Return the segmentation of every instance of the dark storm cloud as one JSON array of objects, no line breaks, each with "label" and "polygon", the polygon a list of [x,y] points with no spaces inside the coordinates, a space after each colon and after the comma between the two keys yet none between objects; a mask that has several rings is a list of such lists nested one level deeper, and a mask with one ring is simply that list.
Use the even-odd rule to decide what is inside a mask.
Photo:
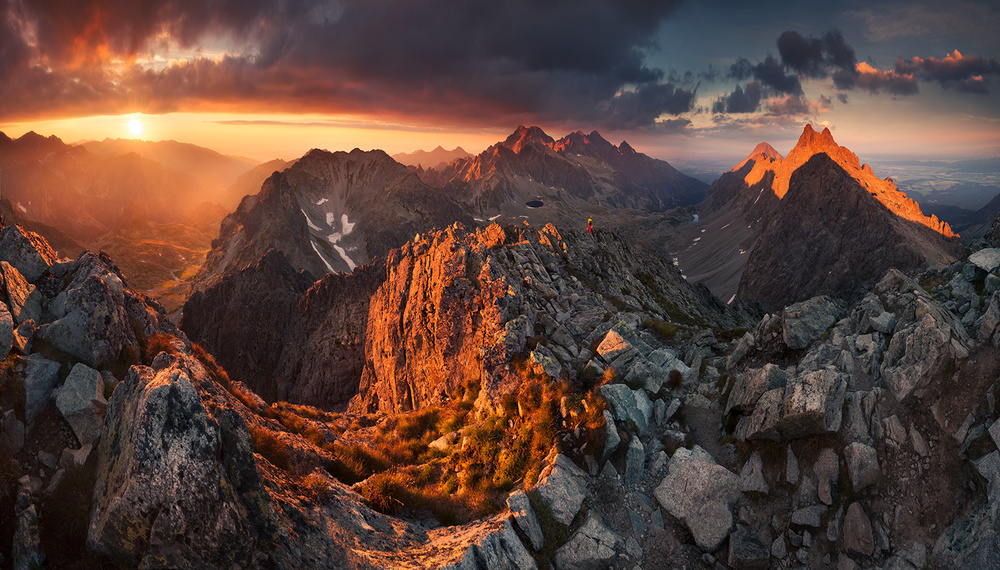
[{"label": "dark storm cloud", "polygon": [[989,59],[979,56],[966,56],[956,50],[941,59],[931,57],[926,59],[918,57],[908,60],[898,59],[894,69],[894,73],[915,76],[927,81],[935,82],[944,87],[961,91],[985,94],[989,92],[989,78],[1000,76],[1000,61],[994,58]]},{"label": "dark storm cloud", "polygon": [[[655,33],[678,2],[651,0],[566,0],[481,3],[447,0],[396,2],[388,0],[312,0],[278,3],[267,0],[174,0],[170,2],[137,2],[133,0],[36,0],[26,4],[0,0],[0,33],[0,60],[6,83],[0,89],[5,105],[0,115],[13,116],[81,108],[114,113],[110,106],[140,103],[145,111],[181,108],[238,108],[247,103],[266,110],[355,112],[506,120],[515,116],[529,120],[601,121],[606,112],[615,124],[649,124],[660,115],[689,111],[694,94],[646,63],[646,54],[655,48]],[[197,60],[154,70],[138,66],[135,59],[182,48],[218,51],[223,40],[230,57]],[[46,87],[36,95],[26,96],[20,86]],[[34,29],[36,42],[29,42],[21,32]],[[105,65],[113,58],[121,62],[116,70]]]},{"label": "dark storm cloud", "polygon": [[712,113],[751,113],[757,111],[763,96],[763,92],[760,84],[752,81],[746,85],[745,89],[738,85],[736,87],[732,93],[721,97],[713,104]]},{"label": "dark storm cloud", "polygon": [[857,62],[854,49],[847,45],[840,30],[834,29],[817,38],[805,38],[795,31],[787,31],[782,33],[777,40],[778,51],[783,63],[790,68],[800,74],[813,78],[827,78],[833,70],[848,72],[852,71]]},{"label": "dark storm cloud", "polygon": [[767,56],[764,61],[755,64],[744,58],[740,58],[737,62],[731,65],[729,77],[734,79],[741,80],[752,78],[758,81],[775,92],[786,94],[798,94],[802,92],[801,85],[796,75],[786,73],[786,66],[772,56]]}]

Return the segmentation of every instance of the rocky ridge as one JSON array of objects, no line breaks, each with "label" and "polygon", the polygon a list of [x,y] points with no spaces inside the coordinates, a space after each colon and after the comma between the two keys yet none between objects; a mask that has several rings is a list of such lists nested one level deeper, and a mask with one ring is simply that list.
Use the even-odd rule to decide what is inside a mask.
[{"label": "rocky ridge", "polygon": [[[276,252],[189,299],[181,326],[191,338],[207,347],[230,373],[270,401],[278,399],[333,408],[358,393],[357,410],[405,411],[442,401],[467,381],[482,382],[489,392],[511,388],[511,358],[525,350],[530,338],[542,333],[553,341],[537,357],[546,361],[553,378],[580,369],[592,355],[592,330],[619,310],[645,311],[649,317],[686,326],[700,322],[732,329],[748,316],[724,307],[704,289],[690,286],[670,263],[646,256],[613,231],[597,230],[592,237],[572,232],[561,234],[553,227],[494,226],[472,231],[456,225],[442,231],[431,232],[393,252],[381,263],[361,268],[346,276],[328,275],[312,285]],[[253,301],[266,293],[273,302],[263,306]]]}]

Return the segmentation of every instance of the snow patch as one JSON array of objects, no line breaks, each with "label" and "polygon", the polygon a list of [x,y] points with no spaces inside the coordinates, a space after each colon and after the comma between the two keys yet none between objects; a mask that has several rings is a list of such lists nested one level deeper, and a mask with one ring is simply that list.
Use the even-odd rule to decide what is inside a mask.
[{"label": "snow patch", "polygon": [[321,254],[313,240],[310,240],[310,244],[318,256],[330,272],[334,272],[334,269],[322,254]]},{"label": "snow patch", "polygon": [[327,214],[326,212],[326,224],[332,228],[335,220],[335,216],[332,212],[328,212]]},{"label": "snow patch", "polygon": [[727,305],[730,304],[732,304],[735,299],[735,293],[734,293],[727,303]]},{"label": "snow patch", "polygon": [[490,221],[493,221],[500,217],[503,214],[498,214],[487,219]]},{"label": "snow patch", "polygon": [[473,219],[478,222],[485,223],[486,220],[482,219],[483,218],[478,218],[474,217]]},{"label": "snow patch", "polygon": [[694,224],[695,223],[699,221],[699,216],[696,214],[695,213],[693,220]]},{"label": "snow patch", "polygon": [[730,225],[728,222],[726,225],[722,226],[723,227],[719,229],[724,229]]},{"label": "snow patch", "polygon": [[316,202],[317,207],[318,206],[320,206],[325,203],[329,201],[328,198],[323,198]]},{"label": "snow patch", "polygon": [[702,229],[700,230],[702,234],[703,233],[707,230],[705,229]]},{"label": "snow patch", "polygon": [[701,237],[700,237],[693,239],[693,243],[697,243],[696,242],[700,241]]},{"label": "snow patch", "polygon": [[27,209],[20,203],[19,202],[16,204],[18,209],[22,211],[23,213],[27,213]]},{"label": "snow patch", "polygon": [[305,210],[300,208],[300,210],[304,217],[309,227],[310,228],[317,231],[320,231],[320,228],[313,223],[309,217]]},{"label": "snow patch", "polygon": [[345,236],[351,233],[356,223],[350,223],[347,214],[342,214],[341,218],[341,222],[343,230],[342,230]]},{"label": "snow patch", "polygon": [[332,244],[332,246],[344,260],[347,264],[350,271],[353,271],[357,265],[347,254],[344,248],[340,246]]}]

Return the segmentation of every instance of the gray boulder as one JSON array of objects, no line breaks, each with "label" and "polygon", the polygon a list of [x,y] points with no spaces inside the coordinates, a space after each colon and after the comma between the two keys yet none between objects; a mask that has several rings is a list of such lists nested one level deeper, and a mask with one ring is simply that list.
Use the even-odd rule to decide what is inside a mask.
[{"label": "gray boulder", "polygon": [[755,492],[767,494],[770,490],[763,473],[763,462],[759,451],[754,451],[749,459],[742,469],[739,476],[741,490],[744,492]]},{"label": "gray boulder", "polygon": [[158,369],[134,365],[116,389],[108,407],[104,433],[97,451],[99,457],[87,543],[88,550],[102,554],[121,566],[194,567],[251,567],[260,565],[259,554],[270,549],[270,537],[277,532],[270,519],[274,508],[260,478],[247,425],[240,415],[228,407],[215,407],[208,413],[193,382],[203,385],[213,382],[200,376],[205,370],[161,355],[154,363]]},{"label": "gray boulder", "polygon": [[750,369],[738,376],[730,393],[725,412],[729,413],[734,410],[740,413],[747,413],[751,412],[759,399],[766,391],[784,387],[787,381],[787,376],[782,368],[770,363],[761,368]]},{"label": "gray boulder", "polygon": [[542,472],[536,491],[544,502],[548,505],[555,519],[562,524],[569,525],[577,514],[586,496],[586,474],[580,469],[565,455],[558,454],[553,463]]},{"label": "gray boulder", "polygon": [[637,359],[623,380],[625,384],[634,389],[644,388],[648,392],[654,395],[658,393],[667,376],[667,372],[644,359]]},{"label": "gray boulder", "polygon": [[20,354],[26,354],[30,353],[33,339],[37,329],[36,322],[30,319],[23,322],[14,329],[12,348],[17,350]]},{"label": "gray boulder", "polygon": [[7,261],[14,267],[30,282],[37,280],[58,258],[55,253],[45,240],[33,232],[24,229],[19,226],[8,226],[0,230],[0,259]]},{"label": "gray boulder", "polygon": [[840,429],[843,405],[847,386],[847,376],[831,370],[825,369],[806,373],[789,380],[785,388],[781,411],[781,419],[777,428],[783,439],[792,439],[825,433],[834,433]]},{"label": "gray boulder", "polygon": [[813,505],[794,510],[790,519],[792,524],[802,526],[817,528],[821,527],[822,516],[828,511],[826,505]]},{"label": "gray boulder", "polygon": [[13,540],[13,547],[11,553],[13,568],[17,570],[29,570],[35,568],[45,568],[46,557],[41,549],[41,543],[36,505],[32,504],[16,513],[16,521]]},{"label": "gray boulder", "polygon": [[73,368],[56,395],[56,406],[62,415],[70,425],[82,445],[91,444],[101,432],[107,406],[107,402],[104,396],[104,384],[100,372],[78,362]]},{"label": "gray boulder", "polygon": [[768,569],[770,552],[766,546],[744,526],[738,525],[735,531],[730,535],[728,564],[731,568],[752,569]]},{"label": "gray boulder", "polygon": [[1000,248],[988,248],[977,251],[969,256],[969,261],[974,264],[987,273],[991,273],[1000,268]]},{"label": "gray boulder", "polygon": [[644,468],[644,463],[645,457],[644,448],[638,437],[632,437],[627,450],[626,457],[625,485],[635,485],[639,483],[645,473]]},{"label": "gray boulder", "polygon": [[877,483],[881,476],[877,453],[875,449],[868,445],[858,442],[854,442],[845,447],[844,454],[849,476],[851,480],[854,492],[858,492],[872,484]]},{"label": "gray boulder", "polygon": [[481,568],[488,569],[508,570],[537,569],[537,564],[518,537],[508,518],[504,522],[501,529],[488,535],[479,543],[470,547],[470,549],[476,549],[478,554],[481,558]]},{"label": "gray boulder", "polygon": [[739,477],[715,462],[708,453],[696,445],[692,450],[682,448],[677,450],[668,465],[668,474],[655,490],[654,494],[659,503],[690,530],[697,545],[706,552],[716,551],[729,534],[733,526],[732,508],[741,496]]},{"label": "gray boulder", "polygon": [[613,416],[620,425],[632,424],[640,435],[648,433],[649,425],[653,410],[652,403],[643,389],[633,390],[623,384],[605,384],[600,387],[601,394],[611,406]]},{"label": "gray boulder", "polygon": [[875,330],[884,334],[891,334],[895,327],[896,321],[896,317],[894,313],[886,312],[884,311],[877,316],[869,317],[870,324]]},{"label": "gray boulder", "polygon": [[507,499],[507,504],[517,524],[528,537],[535,551],[540,551],[544,544],[544,537],[540,526],[534,511],[530,503],[528,496],[522,491],[517,491],[510,494]]},{"label": "gray boulder", "polygon": [[125,309],[124,285],[119,277],[89,253],[85,253],[76,263],[78,268],[70,285],[60,296],[65,295],[61,311],[55,315],[56,320],[39,328],[36,334],[56,348],[75,357],[91,367],[99,369],[118,359],[123,346],[129,338],[130,321]]},{"label": "gray boulder", "polygon": [[621,439],[614,419],[609,411],[605,409],[603,413],[605,421],[605,442],[604,449],[601,460],[603,464],[616,451],[621,441]]},{"label": "gray boulder", "polygon": [[844,312],[842,308],[828,296],[819,296],[786,307],[782,313],[782,329],[783,339],[788,348],[799,349],[807,347],[811,342],[818,338],[840,319]]},{"label": "gray boulder", "polygon": [[591,510],[583,524],[568,542],[557,550],[555,558],[555,565],[558,570],[590,570],[608,567],[609,562],[615,558],[616,550],[623,541],[602,522],[595,512]]},{"label": "gray boulder", "polygon": [[59,379],[58,374],[61,365],[38,354],[34,354],[24,358],[25,422],[30,430],[34,423],[35,418],[48,402],[53,390]]}]

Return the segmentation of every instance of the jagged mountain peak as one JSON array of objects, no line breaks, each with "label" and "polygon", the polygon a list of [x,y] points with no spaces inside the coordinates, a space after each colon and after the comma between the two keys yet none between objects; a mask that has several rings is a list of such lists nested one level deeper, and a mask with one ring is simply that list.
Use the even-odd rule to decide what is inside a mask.
[{"label": "jagged mountain peak", "polygon": [[502,144],[516,153],[520,152],[522,148],[532,143],[539,143],[551,147],[555,141],[552,137],[545,133],[540,127],[534,126],[526,127],[522,125],[517,128]]},{"label": "jagged mountain peak", "polygon": [[737,165],[733,167],[732,171],[736,172],[743,168],[748,163],[752,161],[756,164],[761,158],[765,159],[765,164],[775,161],[783,160],[782,155],[767,142],[760,142],[744,160]]},{"label": "jagged mountain peak", "polygon": [[890,210],[902,218],[928,227],[949,238],[955,236],[948,224],[940,221],[936,216],[925,216],[920,210],[919,205],[897,189],[896,185],[889,179],[881,179],[876,176],[872,168],[866,164],[862,165],[856,155],[846,147],[837,144],[828,128],[824,128],[822,132],[815,131],[808,123],[796,144],[784,159],[776,158],[772,160],[757,160],[751,170],[744,179],[749,187],[762,181],[769,172],[775,176],[771,187],[780,200],[788,191],[790,181],[793,173],[817,154],[826,154],[871,194]]}]

